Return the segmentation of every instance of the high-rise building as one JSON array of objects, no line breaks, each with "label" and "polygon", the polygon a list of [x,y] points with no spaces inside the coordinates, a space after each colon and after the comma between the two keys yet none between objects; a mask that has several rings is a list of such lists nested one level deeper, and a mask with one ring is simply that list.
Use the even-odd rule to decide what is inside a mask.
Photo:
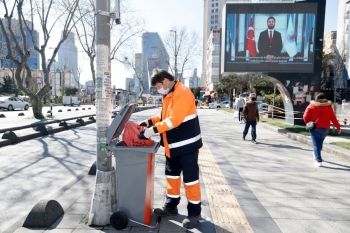
[{"label": "high-rise building", "polygon": [[153,69],[158,68],[168,71],[169,56],[161,39],[157,32],[147,32],[142,34],[142,71],[144,91],[143,94],[150,94],[150,82],[149,77],[151,76]]},{"label": "high-rise building", "polygon": [[58,64],[56,64],[56,69],[58,68],[65,71],[70,71],[73,73],[74,77],[74,86],[78,86],[79,77],[78,76],[78,52],[77,48],[75,44],[75,34],[71,31],[68,35],[67,39],[62,43],[58,51]]},{"label": "high-rise building", "polygon": [[193,76],[189,77],[189,82],[188,87],[191,88],[195,88],[200,86],[202,84],[200,83],[201,79],[199,76],[198,78],[197,69],[196,67],[193,71],[192,75]]},{"label": "high-rise building", "polygon": [[[34,49],[34,43],[39,47],[39,34],[35,29],[33,32],[34,41],[35,42],[33,43],[32,38],[28,29],[26,28],[25,27],[24,32],[26,36],[26,44],[27,48],[30,52],[31,53],[27,63],[29,67],[30,68],[34,70],[39,70],[40,68],[40,60],[39,53],[35,50]],[[0,30],[0,66],[4,68],[15,68],[15,64],[12,63],[12,61],[6,59],[6,55],[8,54],[6,40],[5,36],[2,32],[2,30]],[[16,38],[21,47],[23,44],[23,39],[20,31],[18,30],[13,30],[16,34]],[[19,28],[19,24],[18,20],[14,19],[11,20],[12,29],[17,28]],[[3,19],[1,19],[3,24],[4,24],[5,28],[7,27],[7,20]],[[14,40],[10,38],[11,44],[12,42],[15,47]],[[27,21],[27,25],[32,25],[30,21]],[[16,54],[13,55],[16,56]]]},{"label": "high-rise building", "polygon": [[125,89],[129,91],[133,91],[134,87],[134,79],[132,78],[126,78],[125,87]]},{"label": "high-rise building", "polygon": [[350,4],[349,0],[339,0],[338,11],[337,35],[337,43],[336,41],[338,51],[341,56],[345,57],[347,56],[345,68],[342,74],[338,83],[338,87],[346,87],[350,85],[350,78],[349,76],[348,71],[350,67],[350,61],[349,56],[345,55],[348,54],[348,49],[350,45],[349,30],[349,25],[350,19],[349,14],[350,8]]}]

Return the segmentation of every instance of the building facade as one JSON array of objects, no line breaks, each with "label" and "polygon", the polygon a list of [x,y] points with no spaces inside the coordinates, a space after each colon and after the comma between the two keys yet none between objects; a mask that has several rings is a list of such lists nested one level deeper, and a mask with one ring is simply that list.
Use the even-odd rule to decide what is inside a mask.
[{"label": "building facade", "polygon": [[[27,63],[29,67],[30,68],[34,70],[39,70],[40,68],[40,57],[38,52],[34,49],[34,44],[39,47],[39,35],[38,31],[34,30],[33,32],[34,42],[32,40],[31,34],[27,28],[24,28],[24,32],[26,36],[26,42],[25,42],[27,47],[30,52],[31,53]],[[8,54],[6,39],[5,35],[2,32],[2,30],[0,30],[0,66],[3,68],[15,68],[15,63],[14,65],[12,61],[6,59],[6,55]],[[20,30],[12,30],[16,33],[17,31],[16,37],[20,45],[23,46],[23,39]],[[12,19],[12,29],[17,28],[19,28],[19,24],[18,20],[14,19]],[[5,27],[7,27],[7,22],[5,19],[1,19]],[[13,47],[14,45],[14,40],[10,38],[10,43],[13,43]],[[31,25],[31,21],[27,21],[27,25]],[[16,50],[11,50],[14,51]]]},{"label": "building facade", "polygon": [[349,18],[350,5],[349,0],[339,0],[338,11],[337,35],[337,48],[341,56],[342,55],[343,55],[347,57],[344,71],[338,83],[338,87],[345,87],[349,86],[350,78],[348,72],[350,64],[349,54],[348,49],[350,45],[349,32]]},{"label": "building facade", "polygon": [[[323,39],[323,53],[326,54],[332,54],[336,46],[337,36],[337,31],[332,31],[328,33],[327,34]],[[327,61],[327,63],[325,67],[323,68],[321,86],[323,88],[331,88],[333,87],[333,83],[334,75],[333,69],[331,69],[331,61]]]},{"label": "building facade", "polygon": [[221,30],[213,29],[215,30],[212,30],[208,39],[207,42],[206,59],[207,63],[206,64],[206,89],[210,91],[213,91],[216,84],[218,84],[220,79],[221,79],[220,64],[220,47],[221,39]]},{"label": "building facade", "polygon": [[70,72],[74,75],[74,81],[73,85],[77,87],[78,87],[78,83],[79,79],[78,74],[78,52],[77,47],[75,44],[75,34],[71,31],[68,35],[67,39],[62,43],[58,51],[58,62],[56,65],[56,69],[58,68],[63,71]]},{"label": "building facade", "polygon": [[144,91],[143,94],[150,94],[150,77],[153,71],[153,69],[158,68],[168,71],[169,56],[161,39],[157,32],[147,32],[142,34],[142,70],[141,75],[142,75]]},{"label": "building facade", "polygon": [[200,87],[201,85],[201,79],[198,75],[197,73],[197,69],[196,67],[193,71],[192,75],[193,76],[189,77],[189,81],[188,86],[189,88],[193,88]]}]

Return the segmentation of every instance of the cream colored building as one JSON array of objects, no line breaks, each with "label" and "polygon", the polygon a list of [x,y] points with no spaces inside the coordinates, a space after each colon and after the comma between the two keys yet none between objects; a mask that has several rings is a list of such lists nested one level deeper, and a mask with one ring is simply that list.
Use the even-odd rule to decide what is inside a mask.
[{"label": "cream colored building", "polygon": [[323,42],[323,52],[327,54],[332,52],[332,47],[336,46],[337,38],[337,31],[332,31],[330,32],[324,37]]},{"label": "cream colored building", "polygon": [[207,90],[212,91],[213,91],[215,86],[219,81],[221,76],[220,67],[220,46],[221,30],[217,29],[213,29],[215,30],[212,30],[207,41],[206,48],[207,46],[206,55],[206,67],[207,67],[205,76],[206,78],[206,86]]}]

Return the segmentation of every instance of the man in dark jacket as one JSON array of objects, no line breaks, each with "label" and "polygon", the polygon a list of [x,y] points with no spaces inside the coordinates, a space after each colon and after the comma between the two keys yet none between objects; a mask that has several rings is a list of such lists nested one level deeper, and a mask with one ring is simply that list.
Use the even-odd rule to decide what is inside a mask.
[{"label": "man in dark jacket", "polygon": [[256,127],[257,123],[259,120],[259,115],[258,106],[256,102],[256,95],[255,93],[251,93],[249,97],[250,99],[251,100],[247,102],[243,110],[243,120],[245,123],[245,127],[243,133],[243,139],[244,141],[250,127],[251,125],[252,127],[251,134],[252,138],[252,142],[256,144]]},{"label": "man in dark jacket", "polygon": [[264,57],[269,60],[271,60],[275,57],[281,56],[280,55],[282,48],[282,40],[281,33],[275,30],[274,31],[275,23],[275,18],[271,16],[267,19],[267,23],[268,29],[266,30],[261,32],[259,38],[258,43],[258,47],[260,56]]}]

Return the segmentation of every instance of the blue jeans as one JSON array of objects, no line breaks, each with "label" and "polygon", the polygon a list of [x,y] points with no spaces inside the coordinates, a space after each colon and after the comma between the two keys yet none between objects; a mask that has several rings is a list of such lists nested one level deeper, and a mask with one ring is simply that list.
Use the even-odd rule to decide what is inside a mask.
[{"label": "blue jeans", "polygon": [[244,138],[247,134],[250,127],[251,125],[252,127],[251,134],[252,140],[256,140],[256,121],[247,121],[245,124],[244,130],[243,133]]},{"label": "blue jeans", "polygon": [[322,128],[317,128],[313,130],[310,130],[311,137],[313,144],[313,148],[315,159],[318,162],[322,162],[321,152],[323,145],[324,140],[328,134],[329,130],[330,129]]}]

